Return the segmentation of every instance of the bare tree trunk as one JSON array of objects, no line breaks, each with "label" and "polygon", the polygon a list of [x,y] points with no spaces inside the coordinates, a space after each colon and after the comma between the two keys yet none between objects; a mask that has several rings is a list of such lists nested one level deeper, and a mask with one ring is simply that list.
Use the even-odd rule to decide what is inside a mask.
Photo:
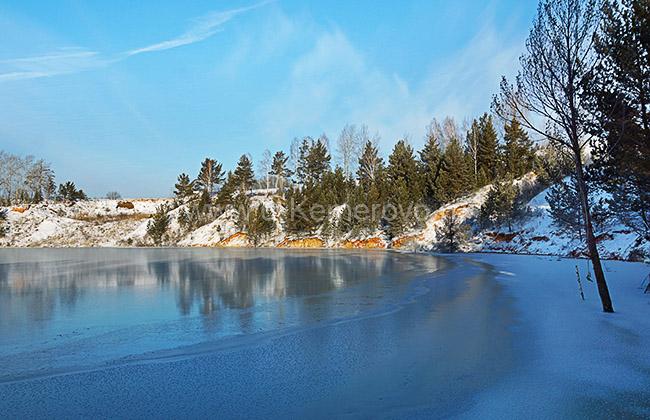
[{"label": "bare tree trunk", "polygon": [[590,259],[592,263],[603,311],[607,313],[613,313],[614,311],[608,287],[605,278],[594,234],[590,211],[588,201],[588,193],[586,183],[584,179],[584,174],[580,154],[575,154],[576,174],[577,183],[585,226],[586,241]]}]

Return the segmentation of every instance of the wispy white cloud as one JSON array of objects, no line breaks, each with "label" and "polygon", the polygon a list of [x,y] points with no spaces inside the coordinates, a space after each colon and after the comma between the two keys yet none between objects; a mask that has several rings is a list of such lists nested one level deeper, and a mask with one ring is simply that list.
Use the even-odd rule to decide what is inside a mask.
[{"label": "wispy white cloud", "polygon": [[57,75],[73,73],[103,66],[108,62],[104,58],[103,60],[98,52],[77,48],[65,48],[41,56],[27,57],[3,60],[0,60],[0,68],[7,68],[12,70],[0,74],[0,82],[35,78],[48,77]]},{"label": "wispy white cloud", "polygon": [[261,7],[271,2],[271,0],[267,0],[262,2],[249,6],[223,11],[216,11],[194,20],[193,24],[182,34],[172,39],[153,44],[148,46],[127,51],[125,55],[130,56],[150,52],[161,51],[170,49],[199,42],[211,37],[222,30],[220,27],[238,15]]},{"label": "wispy white cloud", "polygon": [[0,82],[48,77],[85,71],[95,68],[103,67],[139,54],[162,51],[172,49],[206,40],[222,30],[223,25],[239,15],[263,6],[274,0],[267,0],[250,6],[222,11],[215,11],[193,20],[188,29],[180,35],[174,38],[139,48],[132,49],[112,56],[106,56],[97,51],[93,51],[81,48],[64,48],[38,56],[26,57],[0,60]]},{"label": "wispy white cloud", "polygon": [[346,123],[367,124],[373,133],[376,129],[381,134],[383,147],[386,152],[398,138],[408,135],[416,144],[421,142],[428,124],[433,117],[442,118],[448,115],[460,119],[488,111],[492,95],[497,91],[501,75],[514,72],[523,43],[518,37],[497,32],[493,24],[487,22],[469,42],[424,75],[418,82],[407,83],[400,75],[387,72],[375,65],[339,30],[321,31],[310,50],[296,60],[287,79],[276,96],[259,107],[260,127],[269,138],[286,141],[294,136],[315,135],[324,131],[334,137]]}]

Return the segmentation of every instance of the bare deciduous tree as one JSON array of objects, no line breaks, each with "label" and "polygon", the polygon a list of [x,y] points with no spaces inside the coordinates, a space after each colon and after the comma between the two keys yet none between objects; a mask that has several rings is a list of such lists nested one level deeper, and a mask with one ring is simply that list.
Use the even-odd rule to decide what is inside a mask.
[{"label": "bare deciduous tree", "polygon": [[446,117],[443,121],[442,129],[443,139],[443,143],[445,147],[453,140],[456,139],[460,141],[461,139],[460,131],[458,125],[453,117]]},{"label": "bare deciduous tree", "polygon": [[296,137],[292,141],[290,146],[289,155],[289,166],[292,172],[296,172],[298,166],[298,162],[300,158],[300,151],[302,140]]},{"label": "bare deciduous tree", "polygon": [[360,156],[362,147],[370,140],[370,137],[367,126],[363,125],[359,127],[355,125],[348,124],[342,130],[337,141],[337,158],[346,176],[349,176],[356,171],[356,166]]},{"label": "bare deciduous tree", "polygon": [[430,124],[426,128],[426,138],[435,138],[437,142],[441,149],[444,149],[445,146],[444,141],[444,134],[441,125],[436,118],[433,118]]},{"label": "bare deciduous tree", "polygon": [[265,149],[260,160],[258,164],[258,174],[260,181],[264,181],[264,188],[266,189],[270,188],[271,182],[271,173],[273,157],[269,149]]},{"label": "bare deciduous tree", "polygon": [[25,177],[25,184],[30,192],[32,201],[39,201],[44,198],[49,199],[51,194],[49,190],[50,184],[54,182],[54,173],[49,164],[42,159],[39,159],[32,164],[27,170]]},{"label": "bare deciduous tree", "polygon": [[[466,135],[466,146],[472,160],[474,181],[478,178],[479,145],[480,137],[478,121],[474,120],[471,125],[471,128],[464,130],[467,134]],[[464,121],[464,125],[469,123],[465,122]]]},{"label": "bare deciduous tree", "polygon": [[13,204],[21,202],[37,202],[44,198],[49,198],[54,189],[54,173],[49,164],[41,159],[37,160],[32,156],[23,157],[0,151],[0,199],[7,204]]},{"label": "bare deciduous tree", "polygon": [[515,117],[527,128],[547,138],[556,146],[570,153],[574,163],[574,170],[583,214],[587,246],[593,267],[604,312],[613,312],[613,307],[602,267],[593,229],[583,166],[582,152],[590,139],[587,130],[587,114],[581,102],[584,79],[594,67],[595,61],[593,47],[594,35],[598,25],[600,3],[596,0],[543,0],[539,6],[537,16],[526,44],[526,52],[520,59],[522,68],[514,86],[503,78],[500,93],[494,100],[493,107],[497,115],[507,120]]}]

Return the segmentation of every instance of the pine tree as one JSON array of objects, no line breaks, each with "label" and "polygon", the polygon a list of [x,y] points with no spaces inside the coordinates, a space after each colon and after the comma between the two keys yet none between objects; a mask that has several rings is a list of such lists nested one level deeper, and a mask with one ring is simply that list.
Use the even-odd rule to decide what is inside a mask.
[{"label": "pine tree", "polygon": [[292,175],[292,171],[287,167],[287,163],[289,158],[284,152],[278,150],[273,157],[273,162],[272,160],[270,175],[272,175],[275,182],[274,184],[277,189],[281,192],[283,192],[285,187],[289,180]]},{"label": "pine tree", "polygon": [[399,179],[403,179],[409,187],[409,198],[412,203],[417,203],[421,202],[422,196],[422,185],[420,173],[417,162],[415,158],[413,148],[404,140],[400,140],[394,147],[393,151],[389,157],[389,164],[387,170],[387,174],[390,181],[396,181]]},{"label": "pine tree", "polygon": [[519,189],[513,182],[512,176],[510,176],[503,182],[497,181],[493,184],[487,195],[486,199],[480,209],[480,224],[484,227],[499,227],[506,225],[509,231],[512,231],[512,224],[523,212],[521,201],[519,199]]},{"label": "pine tree", "polygon": [[458,252],[463,244],[467,239],[469,228],[467,225],[463,224],[457,214],[452,210],[446,210],[442,219],[442,225],[436,228],[436,235],[438,239],[438,246],[441,252]]},{"label": "pine tree", "polygon": [[371,198],[364,192],[364,188],[360,185],[356,186],[351,182],[348,187],[347,198],[345,202],[345,206],[339,217],[337,225],[337,231],[339,235],[344,235],[348,233],[355,235],[361,231],[371,231],[375,230],[381,217],[381,213],[378,208],[374,216],[372,213],[372,207],[371,202],[376,199]]},{"label": "pine tree", "polygon": [[510,123],[506,123],[504,127],[503,168],[503,172],[511,174],[515,177],[521,176],[533,170],[535,162],[535,150],[533,144],[525,130],[524,131],[519,122],[516,118],[512,118]]},{"label": "pine tree", "polygon": [[607,200],[608,208],[609,212],[613,215],[624,225],[636,233],[647,241],[650,241],[650,187],[647,182],[641,182],[639,177],[632,175],[619,178],[619,182],[615,188],[609,184],[607,190],[611,192],[611,199]]},{"label": "pine tree", "polygon": [[360,220],[358,225],[360,229],[364,230],[368,233],[372,233],[380,227],[383,214],[385,199],[383,190],[384,186],[379,182],[375,182],[366,190],[358,190],[356,194],[357,201],[364,202],[364,198],[369,212],[368,216]]},{"label": "pine tree", "polygon": [[[343,236],[353,231],[357,225],[357,222],[355,217],[354,210],[355,203],[351,202],[347,202],[344,206],[339,215],[334,231],[337,237]],[[325,229],[326,225],[322,228]]]},{"label": "pine tree", "polygon": [[248,191],[252,188],[255,181],[254,172],[252,162],[248,156],[244,154],[240,158],[238,162],[237,166],[233,174],[232,180],[238,190],[244,191]]},{"label": "pine tree", "polygon": [[174,187],[174,194],[178,199],[182,200],[192,196],[194,193],[194,183],[190,179],[189,175],[185,174],[186,173],[182,173],[178,176],[178,180]]},{"label": "pine tree", "polygon": [[440,201],[440,187],[438,181],[443,164],[442,155],[437,139],[433,133],[429,133],[424,147],[420,152],[420,158],[423,175],[425,202],[434,209],[439,207],[442,203]]},{"label": "pine tree", "polygon": [[[290,188],[287,192],[287,210],[284,224],[287,230],[295,234],[310,233],[316,231],[326,217],[326,204],[339,201],[338,194],[345,194],[345,189],[341,191],[335,187],[324,188],[322,184],[324,178],[334,174],[330,172],[330,162],[331,158],[327,149],[327,138],[323,135],[315,142],[310,138],[304,138],[301,144],[296,173],[301,186],[297,188]],[[328,179],[328,185],[335,181]]]},{"label": "pine tree", "polygon": [[573,166],[573,162],[570,156],[554,145],[550,144],[546,144],[539,147],[535,157],[535,164],[536,170],[539,176],[540,183],[546,187],[559,182],[571,173]]},{"label": "pine tree", "polygon": [[52,199],[55,197],[56,193],[56,185],[54,175],[52,174],[47,180],[45,184],[44,191],[44,198],[48,200]]},{"label": "pine tree", "polygon": [[401,176],[391,181],[390,194],[384,216],[388,224],[388,228],[387,232],[392,239],[403,234],[413,225],[414,219],[410,211],[414,203],[411,199],[412,195],[406,180]]},{"label": "pine tree", "polygon": [[259,246],[264,240],[268,238],[275,228],[275,223],[270,212],[263,204],[260,204],[249,211],[246,226],[246,231],[250,240],[255,247]]},{"label": "pine tree", "polygon": [[222,169],[222,165],[215,160],[208,158],[206,158],[202,163],[197,179],[194,182],[195,187],[202,192],[206,192],[209,197],[211,197],[215,191],[217,186],[223,182],[224,171]]},{"label": "pine tree", "polygon": [[38,189],[34,191],[31,201],[32,203],[37,204],[43,201],[43,197],[40,189]]},{"label": "pine tree", "polygon": [[329,169],[331,158],[327,149],[325,136],[321,136],[316,142],[309,137],[305,137],[302,141],[299,151],[299,155],[296,170],[296,175],[300,184],[304,185],[318,183],[321,179],[324,173]]},{"label": "pine tree", "polygon": [[58,193],[61,200],[68,202],[73,203],[77,201],[87,199],[86,194],[80,189],[78,190],[73,182],[69,181],[59,185]]},{"label": "pine tree", "polygon": [[478,186],[482,186],[496,179],[499,160],[498,157],[498,139],[496,131],[493,124],[492,118],[489,114],[485,113],[479,120],[478,124],[480,132],[478,143],[477,166],[479,179]]},{"label": "pine tree", "polygon": [[197,203],[197,209],[202,213],[207,213],[210,209],[212,202],[211,198],[207,190],[204,190],[199,193],[199,199]]},{"label": "pine tree", "polygon": [[443,156],[443,161],[440,174],[438,178],[438,202],[442,204],[448,203],[458,198],[469,191],[472,185],[471,162],[461,147],[460,142],[457,138],[453,138],[446,147]]},{"label": "pine tree", "polygon": [[337,166],[334,171],[329,171],[325,172],[319,185],[316,187],[318,196],[318,202],[325,206],[330,207],[341,205],[345,203],[354,187],[354,181],[351,179],[346,177],[343,169],[339,166]]},{"label": "pine tree", "polygon": [[[572,176],[560,181],[550,187],[546,195],[546,199],[549,205],[548,212],[552,219],[554,225],[560,233],[578,238],[584,240],[585,230],[584,219],[581,210],[579,193],[575,177]],[[595,231],[601,230],[607,222],[607,216],[604,208],[602,204],[595,201],[590,194],[589,200]],[[591,185],[592,190],[595,186]]]},{"label": "pine tree", "polygon": [[617,218],[640,236],[650,239],[650,166],[648,159],[650,152],[650,3],[646,0],[629,0],[615,1],[605,1],[601,26],[595,42],[598,59],[598,65],[586,80],[590,82],[586,89],[587,107],[594,118],[590,130],[595,136],[591,144],[596,176],[603,189],[611,195],[610,208]]},{"label": "pine tree", "polygon": [[313,187],[307,187],[301,188],[297,186],[288,188],[286,195],[286,210],[284,216],[284,222],[285,230],[289,233],[297,235],[310,234],[316,231],[322,222],[317,216],[313,210],[316,203],[314,197],[317,195],[312,191]]},{"label": "pine tree", "polygon": [[156,246],[162,245],[167,239],[167,232],[170,222],[170,217],[165,206],[161,204],[157,209],[155,214],[153,214],[147,226],[147,234],[151,239]]},{"label": "pine tree", "polygon": [[328,170],[330,166],[330,162],[331,158],[328,152],[325,144],[320,137],[313,146],[309,150],[306,160],[306,183],[316,183],[320,182],[323,176]]},{"label": "pine tree", "polygon": [[308,158],[310,151],[314,144],[314,140],[310,137],[304,137],[301,142],[297,153],[296,172],[297,179],[300,184],[304,185],[307,183],[309,170],[308,165]]},{"label": "pine tree", "polygon": [[387,201],[386,218],[389,224],[389,235],[398,236],[415,225],[418,220],[415,212],[416,206],[421,204],[423,199],[422,177],[415,158],[413,148],[401,139],[395,146],[389,158],[389,164],[387,170],[388,182]]},{"label": "pine tree", "polygon": [[584,226],[580,206],[580,201],[577,189],[574,181],[572,177],[570,182],[565,181],[561,181],[550,187],[546,195],[546,199],[549,205],[548,212],[552,219],[555,226],[559,232],[577,236],[582,238]]},{"label": "pine tree", "polygon": [[5,237],[9,229],[6,225],[8,210],[6,209],[0,209],[0,237]]},{"label": "pine tree", "polygon": [[320,232],[320,237],[326,242],[328,242],[337,238],[336,225],[330,217],[326,217],[322,224]]},{"label": "pine tree", "polygon": [[233,196],[233,205],[237,213],[237,217],[236,224],[238,228],[242,231],[246,231],[249,227],[251,207],[251,202],[250,198],[244,190],[238,189]]},{"label": "pine tree", "polygon": [[301,228],[300,223],[297,219],[299,215],[296,211],[302,201],[302,194],[300,189],[296,186],[290,187],[287,188],[285,196],[285,210],[282,221],[284,229],[287,233],[292,234],[299,233]]},{"label": "pine tree", "polygon": [[233,204],[233,197],[236,191],[236,184],[235,180],[231,171],[229,171],[226,176],[225,181],[222,187],[217,194],[215,200],[215,204],[219,206],[224,207]]},{"label": "pine tree", "polygon": [[357,178],[360,184],[364,186],[367,190],[371,185],[379,181],[379,176],[382,171],[384,166],[383,159],[379,156],[379,152],[376,146],[371,141],[367,141],[364,146],[360,157],[358,163]]},{"label": "pine tree", "polygon": [[384,180],[386,173],[383,160],[379,155],[377,147],[369,140],[364,146],[361,157],[359,159],[359,166],[357,171],[358,187],[352,189],[352,198],[348,200],[348,204],[353,207],[359,204],[367,206],[367,214],[354,220],[354,227],[372,234],[379,226],[381,221],[385,199],[386,182]]},{"label": "pine tree", "polygon": [[177,218],[179,225],[184,231],[188,231],[191,226],[191,221],[190,216],[188,212],[185,208],[181,207],[178,213],[178,217]]}]

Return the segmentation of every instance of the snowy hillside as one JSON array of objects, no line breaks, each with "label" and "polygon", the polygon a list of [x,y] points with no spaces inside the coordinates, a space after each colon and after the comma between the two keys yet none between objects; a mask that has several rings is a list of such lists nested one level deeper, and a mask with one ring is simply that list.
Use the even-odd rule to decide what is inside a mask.
[{"label": "snowy hillside", "polygon": [[[481,207],[491,186],[486,186],[478,191],[439,209],[429,216],[423,228],[391,240],[381,231],[363,237],[323,238],[318,234],[300,238],[285,235],[281,221],[284,210],[280,200],[273,196],[274,191],[257,191],[251,198],[253,205],[263,204],[274,218],[276,225],[274,232],[261,245],[268,247],[306,248],[392,248],[410,250],[436,250],[439,240],[437,231],[442,227],[444,215],[451,211],[464,223],[472,227],[471,234],[461,250],[469,252],[494,252],[584,257],[584,245],[579,239],[557,234],[547,210],[546,191],[539,192],[528,203],[529,216],[512,226],[512,230],[478,230],[476,221]],[[151,246],[146,230],[150,217],[160,204],[170,204],[172,200],[158,199],[137,199],[126,201],[132,208],[120,207],[117,200],[89,200],[70,205],[62,203],[45,203],[24,207],[7,207],[6,236],[0,239],[0,245],[14,247],[98,247]],[[189,232],[183,232],[178,221],[179,212],[187,206],[181,206],[169,212],[171,245],[186,247],[246,247],[251,245],[247,236],[236,227],[237,212],[232,209],[226,211],[213,221]],[[620,225],[614,225],[598,238],[603,257],[611,259],[639,259],[639,255],[650,256],[650,244],[639,240],[636,235]],[[535,177],[530,174],[515,181],[521,191],[530,195],[539,190]],[[341,209],[337,208],[331,218],[335,218]]]},{"label": "snowy hillside", "polygon": [[128,246],[142,241],[146,233],[146,227],[149,218],[155,211],[157,206],[170,201],[158,199],[138,199],[128,201],[134,208],[118,207],[119,200],[82,200],[72,205],[62,203],[44,203],[22,207],[7,207],[7,219],[5,223],[8,230],[4,238],[0,239],[2,246],[27,247],[99,247]]},{"label": "snowy hillside", "polygon": [[[481,231],[475,228],[468,242],[463,246],[463,250],[469,252],[499,252],[506,253],[582,257],[586,255],[586,246],[580,238],[559,234],[548,212],[549,207],[546,197],[548,189],[538,192],[527,204],[529,216],[513,224],[512,230],[487,230]],[[463,221],[475,226],[481,206],[484,202],[490,186],[486,186],[470,196],[443,207],[432,214],[422,232],[415,234],[414,238],[418,248],[434,249],[438,239],[435,230],[442,225],[442,218],[446,212],[453,211]],[[639,259],[638,254],[650,256],[650,243],[644,241],[624,226],[619,224],[609,225],[607,231],[596,238],[603,258],[612,259]],[[529,174],[515,181],[523,192],[535,189],[535,177]]]},{"label": "snowy hillside", "polygon": [[[499,237],[484,234],[477,238],[482,250],[488,250],[532,254],[541,254],[577,256],[585,256],[585,244],[578,238],[572,238],[554,233],[553,223],[548,211],[549,206],[546,200],[546,190],[530,200],[529,207],[534,216],[524,222],[514,226],[512,233],[503,235]],[[639,240],[638,236],[622,225],[614,224],[608,228],[608,232],[602,234],[596,237],[603,257],[610,259],[628,259],[631,253],[636,250],[641,250],[647,256],[650,250],[650,244]],[[510,235],[514,235],[511,240],[508,240]]]}]

